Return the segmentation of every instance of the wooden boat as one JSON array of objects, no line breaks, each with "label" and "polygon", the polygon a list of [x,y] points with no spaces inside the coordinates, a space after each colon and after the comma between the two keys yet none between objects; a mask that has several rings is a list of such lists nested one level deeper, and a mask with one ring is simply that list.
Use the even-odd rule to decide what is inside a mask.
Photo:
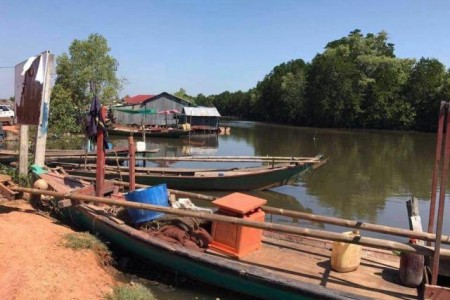
[{"label": "wooden boat", "polygon": [[[295,182],[301,174],[305,173],[313,167],[314,162],[303,162],[305,163],[281,164],[270,166],[244,168],[222,169],[187,169],[165,168],[136,168],[136,173],[135,177],[137,183],[148,185],[154,185],[166,183],[169,188],[185,190],[221,190],[234,191],[257,190],[263,190]],[[83,165],[65,164],[60,164],[69,174],[81,176],[96,177],[96,171],[94,165],[88,165],[85,169]],[[129,181],[129,173],[127,167],[120,167],[106,166],[105,178],[112,179],[121,177],[125,181]]]},{"label": "wooden boat", "polygon": [[[83,163],[86,157],[88,161],[96,160],[97,155],[96,151],[91,151],[87,152],[84,150],[71,150],[51,149],[47,149],[45,156],[47,161],[52,161],[57,160],[63,162],[79,163]],[[15,150],[0,149],[0,162],[5,164],[10,163],[18,160],[19,151]],[[105,150],[105,155],[111,160],[115,161],[115,157],[123,157],[128,155],[128,148],[118,148],[112,149]],[[156,149],[151,149],[140,152],[135,152],[144,154],[149,153],[156,153],[160,150]]]},{"label": "wooden boat", "polygon": [[[150,138],[154,137],[169,138],[176,138],[190,134],[188,130],[168,128],[154,127],[156,128],[147,128],[144,130],[145,136]],[[136,135],[135,136],[143,136],[143,130],[139,128],[135,127],[120,125],[116,125],[112,129],[108,129],[108,133],[111,135],[128,136]]]},{"label": "wooden boat", "polygon": [[[94,190],[86,183],[63,175],[49,173],[38,175],[46,180],[51,188],[75,200],[83,200],[58,210],[78,226],[101,236],[116,245],[133,254],[143,258],[154,264],[196,280],[262,299],[419,299],[417,289],[401,286],[398,282],[399,257],[387,251],[364,247],[360,265],[356,271],[347,273],[337,273],[330,268],[330,257],[331,241],[297,236],[290,234],[264,232],[263,242],[261,248],[239,259],[216,252],[206,247],[187,247],[176,241],[162,236],[163,229],[157,232],[140,230],[130,225],[111,211],[118,211],[106,205],[96,206],[86,203],[88,198],[94,201],[93,197],[85,197]],[[121,199],[117,194],[114,199]],[[128,202],[121,200],[116,203]]]}]

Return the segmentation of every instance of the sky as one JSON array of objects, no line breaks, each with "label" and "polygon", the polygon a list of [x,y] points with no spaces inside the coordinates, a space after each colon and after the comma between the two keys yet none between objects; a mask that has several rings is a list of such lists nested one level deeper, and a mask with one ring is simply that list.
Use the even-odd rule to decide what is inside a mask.
[{"label": "sky", "polygon": [[260,0],[159,0],[100,1],[90,0],[62,1],[57,0],[0,0],[0,98],[8,98],[14,94],[14,69],[9,68],[46,49],[57,55],[67,52],[73,39],[86,39],[92,33],[99,33],[107,39],[111,55],[119,61],[118,77],[128,80],[119,96],[143,94],[174,93],[183,87],[189,95],[205,94],[218,94],[225,91],[249,90],[278,64],[294,59],[302,59],[309,63],[317,53],[321,53],[327,43],[345,36],[354,29],[360,29],[363,34],[385,31],[389,33],[389,42],[395,44],[395,55],[401,58],[413,58],[430,57],[439,59],[446,67],[450,67],[450,1],[383,1]]}]

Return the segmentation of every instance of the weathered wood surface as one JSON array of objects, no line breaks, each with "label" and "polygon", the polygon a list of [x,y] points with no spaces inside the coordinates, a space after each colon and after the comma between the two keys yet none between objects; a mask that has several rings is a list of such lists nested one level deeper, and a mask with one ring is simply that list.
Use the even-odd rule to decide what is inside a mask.
[{"label": "weathered wood surface", "polygon": [[262,250],[254,252],[241,260],[254,265],[261,265],[275,272],[300,281],[311,283],[333,289],[352,293],[364,297],[369,297],[375,299],[417,299],[417,289],[400,286],[398,276],[399,258],[388,251],[372,251],[368,248],[363,248],[361,263],[356,271],[345,273],[336,272],[331,269],[330,260],[332,243],[314,239],[298,237],[290,241],[280,241],[275,237],[265,237]]}]

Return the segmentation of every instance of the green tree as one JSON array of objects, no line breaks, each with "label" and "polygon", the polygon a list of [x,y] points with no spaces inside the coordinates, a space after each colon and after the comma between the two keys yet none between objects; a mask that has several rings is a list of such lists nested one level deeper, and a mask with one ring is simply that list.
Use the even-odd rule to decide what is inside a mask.
[{"label": "green tree", "polygon": [[442,100],[448,100],[449,96],[449,88],[448,75],[443,64],[436,59],[422,58],[414,65],[410,78],[404,88],[405,92],[406,101],[413,107],[415,115],[415,120],[414,129],[428,131],[436,130],[439,107]]},{"label": "green tree", "polygon": [[304,115],[305,102],[304,95],[306,84],[306,65],[303,60],[297,59],[276,66],[262,81],[258,83],[254,92],[255,97],[255,106],[257,117],[265,121],[270,121],[290,123],[302,123]]},{"label": "green tree", "polygon": [[414,115],[412,107],[402,96],[402,89],[409,76],[414,60],[396,58],[394,54],[394,45],[387,42],[387,32],[381,32],[376,35],[370,33],[365,36],[358,30],[354,30],[348,36],[327,44],[324,53],[317,55],[312,62],[309,74],[307,92],[309,112],[312,117],[311,125],[320,126],[341,127],[386,128],[408,128],[414,123]]},{"label": "green tree", "polygon": [[410,103],[406,101],[402,93],[403,88],[409,77],[414,60],[410,59],[400,59],[387,56],[361,56],[358,60],[366,83],[364,95],[362,102],[362,110],[359,122],[359,126],[366,128],[381,129],[409,129],[414,123],[414,111]]},{"label": "green tree", "polygon": [[204,106],[208,107],[213,106],[212,99],[212,97],[207,97],[203,94],[201,93],[195,97],[195,102],[197,105]]},{"label": "green tree", "polygon": [[95,93],[99,96],[103,103],[109,103],[118,99],[118,93],[122,86],[124,79],[120,80],[116,74],[118,63],[116,59],[109,54],[110,49],[105,38],[99,34],[92,34],[85,40],[79,40],[75,39],[69,47],[69,54],[64,53],[57,58],[57,66],[56,71],[57,75],[56,84],[60,84],[66,90],[70,91],[72,101],[78,105],[88,104]]},{"label": "green tree", "polygon": [[194,102],[195,98],[187,94],[185,89],[184,88],[180,88],[179,91],[175,92],[174,95],[179,98],[183,99],[189,102]]},{"label": "green tree", "polygon": [[60,84],[56,84],[52,92],[52,98],[50,107],[49,126],[50,132],[58,135],[66,133],[77,133],[82,130],[82,126],[80,126],[80,121],[81,113],[80,108],[73,104],[67,101],[72,97],[70,91],[66,89]]},{"label": "green tree", "polygon": [[109,54],[110,50],[104,37],[98,34],[90,34],[87,40],[79,40],[75,39],[69,47],[69,54],[65,53],[58,57],[56,71],[57,78],[51,96],[49,127],[50,131],[54,133],[71,132],[69,133],[79,132],[83,129],[79,117],[87,108],[94,94],[99,96],[103,104],[111,103],[118,98],[118,93],[122,86],[124,79],[118,79],[116,72],[118,65],[118,61]]},{"label": "green tree", "polygon": [[310,116],[309,125],[324,127],[354,127],[359,115],[361,111],[361,103],[364,90],[363,81],[363,77],[357,66],[355,61],[351,58],[352,53],[349,44],[341,44],[335,48],[329,48],[322,54],[318,54],[312,61],[310,70],[308,74],[307,92],[308,104],[307,102],[308,115]]}]

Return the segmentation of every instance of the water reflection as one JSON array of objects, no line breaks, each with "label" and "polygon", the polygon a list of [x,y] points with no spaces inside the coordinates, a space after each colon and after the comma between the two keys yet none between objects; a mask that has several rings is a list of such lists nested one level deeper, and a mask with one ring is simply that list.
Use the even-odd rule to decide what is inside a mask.
[{"label": "water reflection", "polygon": [[315,171],[308,173],[304,180],[304,187],[307,192],[307,196],[314,197],[319,203],[321,207],[332,209],[334,214],[346,218],[376,221],[379,211],[385,209],[386,201],[389,197],[413,195],[422,199],[429,199],[433,163],[435,138],[433,134],[426,134],[405,132],[363,131],[349,131],[301,128],[254,123],[243,123],[235,122],[230,124],[233,136],[237,141],[244,140],[252,144],[257,155],[311,156],[321,152],[329,159],[328,163]]}]

